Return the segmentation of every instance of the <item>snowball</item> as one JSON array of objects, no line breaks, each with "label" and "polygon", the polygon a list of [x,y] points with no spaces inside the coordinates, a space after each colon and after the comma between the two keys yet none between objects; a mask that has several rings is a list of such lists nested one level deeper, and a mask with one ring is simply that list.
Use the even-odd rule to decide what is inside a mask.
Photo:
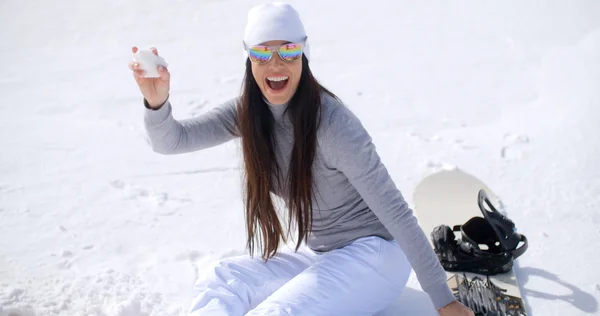
[{"label": "snowball", "polygon": [[157,68],[160,65],[167,67],[168,65],[165,60],[161,57],[156,55],[150,50],[139,50],[133,54],[133,60],[139,64],[141,69],[145,71],[144,77],[149,78],[155,78],[160,77]]}]

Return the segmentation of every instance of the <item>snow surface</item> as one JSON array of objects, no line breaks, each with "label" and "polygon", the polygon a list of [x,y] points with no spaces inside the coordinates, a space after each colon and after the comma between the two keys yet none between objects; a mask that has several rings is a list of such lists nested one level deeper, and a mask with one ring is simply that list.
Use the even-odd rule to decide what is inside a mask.
[{"label": "snow surface", "polygon": [[[183,315],[189,303],[192,283],[205,266],[223,257],[244,253],[245,234],[241,198],[239,146],[235,142],[187,155],[165,156],[151,152],[143,130],[141,96],[127,66],[133,44],[145,48],[155,45],[171,66],[174,113],[178,118],[199,115],[239,92],[243,68],[240,45],[247,10],[258,1],[142,1],[4,0],[0,2],[0,55],[5,62],[0,71],[0,310],[0,316],[83,315],[131,316]],[[516,262],[518,274],[531,315],[599,315],[600,283],[600,210],[600,2],[596,1],[328,1],[291,1],[299,9],[311,40],[312,66],[317,78],[339,95],[364,122],[392,176],[409,202],[417,181],[434,170],[456,165],[486,181],[501,198],[504,208],[530,242],[530,250]],[[436,315],[413,274],[407,289],[383,315]]]}]

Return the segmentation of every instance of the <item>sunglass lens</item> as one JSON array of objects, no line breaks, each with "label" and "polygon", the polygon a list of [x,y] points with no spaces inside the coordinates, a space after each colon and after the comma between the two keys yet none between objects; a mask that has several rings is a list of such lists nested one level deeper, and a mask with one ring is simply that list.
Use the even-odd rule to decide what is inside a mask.
[{"label": "sunglass lens", "polygon": [[302,46],[301,44],[293,43],[289,43],[291,44],[286,44],[281,46],[279,52],[279,54],[283,60],[288,61],[293,61],[299,59],[302,55]]},{"label": "sunglass lens", "polygon": [[264,63],[269,61],[272,55],[273,51],[269,48],[265,46],[253,46],[248,49],[248,53],[249,57],[253,62],[260,63]]}]

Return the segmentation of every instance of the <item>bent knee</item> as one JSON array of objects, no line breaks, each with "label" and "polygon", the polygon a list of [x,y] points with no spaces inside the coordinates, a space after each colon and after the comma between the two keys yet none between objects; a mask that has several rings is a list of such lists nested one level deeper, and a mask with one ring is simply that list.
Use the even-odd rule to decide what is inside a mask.
[{"label": "bent knee", "polygon": [[235,281],[239,276],[240,257],[231,257],[229,258],[224,258],[216,261],[204,267],[198,267],[198,276],[194,287],[202,287],[208,284],[220,283],[227,284],[235,283]]},{"label": "bent knee", "polygon": [[399,245],[394,241],[382,241],[381,252],[377,266],[379,272],[385,277],[389,279],[392,283],[400,288],[404,288],[407,283],[412,271],[412,267],[406,255]]}]

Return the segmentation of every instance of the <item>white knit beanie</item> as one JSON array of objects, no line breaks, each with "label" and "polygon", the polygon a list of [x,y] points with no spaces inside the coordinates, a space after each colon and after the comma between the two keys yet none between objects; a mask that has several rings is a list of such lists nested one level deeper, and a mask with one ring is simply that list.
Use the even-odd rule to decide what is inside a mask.
[{"label": "white knit beanie", "polygon": [[[248,13],[248,18],[244,34],[244,43],[247,45],[257,45],[272,40],[282,40],[292,42],[297,42],[305,40],[307,36],[303,24],[297,11],[291,5],[280,2],[274,2],[272,3],[259,5],[250,9]],[[309,59],[309,50],[308,43],[305,43],[303,50],[304,55]],[[247,53],[244,49],[244,56],[247,57]]]}]

